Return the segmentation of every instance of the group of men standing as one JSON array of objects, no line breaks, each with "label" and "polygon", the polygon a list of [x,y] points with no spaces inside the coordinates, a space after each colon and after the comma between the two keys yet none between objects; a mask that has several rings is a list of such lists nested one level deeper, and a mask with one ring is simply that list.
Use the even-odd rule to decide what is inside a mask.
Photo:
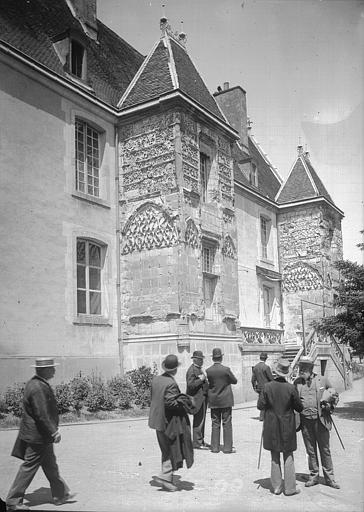
[{"label": "group of men standing", "polygon": [[[192,358],[192,364],[188,369],[186,375],[186,393],[182,394],[174,378],[180,363],[175,355],[168,355],[162,363],[163,374],[155,377],[152,382],[151,399],[151,405],[149,417],[149,426],[156,430],[157,438],[162,457],[162,465],[160,475],[153,477],[154,481],[170,492],[176,491],[177,487],[173,483],[173,472],[182,466],[184,459],[188,468],[193,464],[193,449],[209,450],[213,453],[219,453],[220,445],[221,423],[223,432],[223,442],[222,451],[226,454],[234,453],[232,426],[232,408],[234,403],[231,385],[238,382],[229,367],[222,364],[223,354],[220,348],[213,348],[212,357],[213,364],[204,372],[202,368],[205,357],[201,351],[194,351]],[[211,444],[205,443],[205,424],[207,405],[211,410]],[[191,434],[188,414],[193,414],[192,441],[190,445]]]}]

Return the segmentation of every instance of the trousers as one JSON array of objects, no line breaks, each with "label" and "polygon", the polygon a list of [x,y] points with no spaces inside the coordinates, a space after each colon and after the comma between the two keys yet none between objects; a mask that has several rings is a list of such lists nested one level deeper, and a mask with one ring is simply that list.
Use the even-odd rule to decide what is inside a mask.
[{"label": "trousers", "polygon": [[24,460],[20,467],[12,485],[8,493],[6,500],[7,505],[12,506],[22,503],[24,498],[25,492],[32,481],[39,467],[41,467],[46,477],[50,483],[51,490],[53,498],[63,498],[69,491],[68,486],[60,476],[58,466],[56,462],[56,458],[54,453],[53,444],[27,444],[25,451]]},{"label": "trousers", "polygon": [[173,473],[171,457],[170,446],[170,441],[164,432],[160,431],[156,431],[158,443],[161,451],[161,471],[159,475],[160,478],[169,482],[173,482]]},{"label": "trousers", "polygon": [[203,402],[201,407],[193,417],[193,444],[196,448],[196,446],[200,446],[204,444],[205,428],[206,413],[207,405],[207,397]]},{"label": "trousers", "polygon": [[310,476],[313,479],[318,480],[319,476],[319,463],[317,447],[318,447],[320,454],[322,469],[326,483],[334,482],[334,472],[329,443],[330,437],[330,432],[321,422],[319,418],[313,419],[308,419],[301,415],[302,430],[302,434],[306,450],[308,457]]},{"label": "trousers", "polygon": [[211,420],[212,424],[211,441],[211,451],[218,452],[220,448],[220,439],[221,421],[223,428],[223,452],[231,452],[233,444],[232,427],[232,407],[227,407],[225,408],[211,408]]},{"label": "trousers", "polygon": [[280,457],[280,452],[271,451],[271,481],[274,492],[278,493],[284,490],[287,495],[295,493],[296,489],[296,485],[295,470],[293,454],[292,452],[283,452],[284,472],[284,481],[282,478],[281,462]]}]

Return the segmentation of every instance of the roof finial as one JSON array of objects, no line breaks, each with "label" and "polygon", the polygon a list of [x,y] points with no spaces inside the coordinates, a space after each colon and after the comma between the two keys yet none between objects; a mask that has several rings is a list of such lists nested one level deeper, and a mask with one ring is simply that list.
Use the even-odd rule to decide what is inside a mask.
[{"label": "roof finial", "polygon": [[187,39],[186,34],[183,29],[183,22],[182,19],[180,23],[181,25],[180,33],[178,35],[178,40],[185,48]]},{"label": "roof finial", "polygon": [[253,124],[252,120],[248,117],[247,118],[247,127],[248,133],[250,133],[252,129],[252,124]]},{"label": "roof finial", "polygon": [[170,27],[168,23],[168,20],[165,13],[165,4],[162,4],[162,16],[160,20],[160,28],[162,32],[162,35],[163,37]]},{"label": "roof finial", "polygon": [[303,155],[303,147],[301,141],[301,136],[299,136],[299,142],[297,148],[298,154],[299,156]]}]

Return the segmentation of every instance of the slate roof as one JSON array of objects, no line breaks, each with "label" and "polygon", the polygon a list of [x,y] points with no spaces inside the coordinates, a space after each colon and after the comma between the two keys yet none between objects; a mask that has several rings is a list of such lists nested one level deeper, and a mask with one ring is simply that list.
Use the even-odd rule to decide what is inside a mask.
[{"label": "slate roof", "polygon": [[71,80],[63,68],[54,48],[53,43],[54,38],[72,29],[81,34],[85,43],[87,54],[87,83],[93,90],[96,97],[115,107],[145,58],[141,54],[97,19],[98,37],[98,42],[85,36],[79,21],[73,16],[65,0],[0,0],[0,39],[49,69],[67,79]]},{"label": "slate roof", "polygon": [[185,48],[167,33],[154,46],[145,61],[134,81],[120,103],[120,107],[124,109],[141,104],[148,101],[151,101],[169,92],[180,90],[205,109],[226,123],[227,121],[218,106],[214,98],[210,93],[185,49]]},{"label": "slate roof", "polygon": [[277,195],[276,200],[279,204],[292,202],[302,200],[311,199],[317,197],[323,197],[333,204],[335,204],[317,174],[308,158],[303,155],[299,155],[293,166],[291,171],[281,189]]}]

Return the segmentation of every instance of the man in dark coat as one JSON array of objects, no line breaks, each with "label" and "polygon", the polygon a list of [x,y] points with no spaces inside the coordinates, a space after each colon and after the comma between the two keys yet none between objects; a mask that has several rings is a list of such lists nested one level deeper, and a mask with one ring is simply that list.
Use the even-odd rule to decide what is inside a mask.
[{"label": "man in dark coat", "polygon": [[188,468],[192,466],[193,462],[193,449],[191,435],[190,424],[187,412],[192,410],[192,403],[190,398],[186,395],[181,393],[174,377],[180,364],[177,357],[172,354],[166,357],[162,364],[163,374],[153,378],[151,392],[151,403],[148,424],[150,428],[155,429],[162,459],[161,464],[161,471],[159,476],[153,476],[154,481],[170,492],[178,491],[178,487],[173,484],[173,472],[183,466],[183,460],[186,460],[186,464]]},{"label": "man in dark coat", "polygon": [[202,369],[204,356],[202,351],[197,350],[193,352],[192,358],[193,364],[188,369],[186,375],[186,393],[194,398],[194,404],[196,411],[193,418],[193,447],[196,449],[209,449],[204,440],[207,403],[208,384],[206,376]]},{"label": "man in dark coat", "polygon": [[[268,356],[266,352],[261,352],[260,357],[260,361],[252,369],[252,376],[251,380],[252,386],[255,392],[259,395],[263,389],[265,384],[273,380],[273,376],[270,367],[266,363]],[[264,417],[264,411],[260,411],[260,421],[263,421]]]},{"label": "man in dark coat", "polygon": [[310,473],[310,478],[305,484],[306,488],[319,484],[319,462],[317,448],[319,449],[322,468],[326,484],[335,489],[340,489],[339,484],[335,481],[334,472],[330,449],[330,431],[332,427],[332,422],[331,413],[338,400],[338,394],[325,376],[319,376],[313,372],[314,365],[314,361],[307,357],[302,357],[299,364],[300,377],[296,380],[297,390],[303,405],[303,410],[300,416],[302,434],[307,453]]},{"label": "man in dark coat", "polygon": [[11,511],[30,510],[23,502],[25,492],[38,470],[41,466],[50,484],[54,505],[61,505],[73,497],[70,493],[68,486],[60,476],[53,448],[53,443],[60,443],[61,435],[58,429],[59,418],[55,396],[48,382],[54,376],[56,363],[50,358],[41,358],[36,360],[35,367],[36,374],[25,386],[23,402],[23,413],[18,436],[11,455],[24,460],[18,472],[6,498],[7,510]]},{"label": "man in dark coat", "polygon": [[[294,411],[300,412],[303,408],[296,389],[293,384],[287,383],[286,378],[289,373],[290,362],[282,358],[277,362],[274,370],[277,376],[274,380],[266,384],[258,399],[258,409],[265,411],[263,427],[263,443],[264,449],[271,451],[271,476],[272,492],[277,495],[284,491],[286,496],[297,494],[301,491],[296,486],[295,471],[293,453],[297,448],[296,427]],[[284,482],[282,479],[280,456],[281,451],[283,453],[284,469]]]},{"label": "man in dark coat", "polygon": [[212,354],[213,365],[209,367],[206,371],[209,386],[208,393],[208,403],[211,410],[211,420],[212,424],[211,441],[211,452],[218,453],[220,449],[220,437],[221,421],[223,428],[223,452],[227,454],[236,452],[233,446],[232,423],[232,406],[234,405],[233,394],[231,384],[236,384],[237,380],[231,371],[229,367],[222,365],[223,354],[220,348],[214,348]]}]

